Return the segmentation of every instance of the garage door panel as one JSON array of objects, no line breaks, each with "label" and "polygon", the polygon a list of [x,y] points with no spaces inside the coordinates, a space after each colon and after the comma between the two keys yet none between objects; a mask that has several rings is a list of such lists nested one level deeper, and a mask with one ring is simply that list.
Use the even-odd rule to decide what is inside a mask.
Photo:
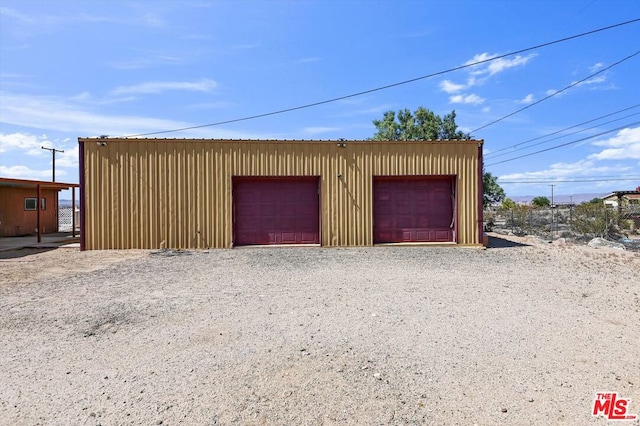
[{"label": "garage door panel", "polygon": [[431,238],[430,231],[428,230],[420,230],[416,231],[416,238],[422,240],[430,240]]},{"label": "garage door panel", "polygon": [[313,232],[301,232],[300,235],[301,239],[301,243],[306,244],[311,244],[318,243],[318,234]]},{"label": "garage door panel", "polygon": [[435,240],[438,241],[449,241],[450,236],[450,232],[448,231],[439,230],[435,231]]},{"label": "garage door panel", "polygon": [[233,187],[234,219],[234,245],[283,244],[319,243],[319,210],[318,177],[310,177],[262,178],[246,177],[234,178]]},{"label": "garage door panel", "polygon": [[294,232],[282,232],[281,234],[280,232],[281,239],[280,243],[283,244],[293,244],[297,242],[296,239],[296,233]]},{"label": "garage door panel", "polygon": [[448,177],[384,177],[374,179],[374,243],[393,242],[440,242],[453,241],[453,231],[451,227],[453,219],[452,179]]}]

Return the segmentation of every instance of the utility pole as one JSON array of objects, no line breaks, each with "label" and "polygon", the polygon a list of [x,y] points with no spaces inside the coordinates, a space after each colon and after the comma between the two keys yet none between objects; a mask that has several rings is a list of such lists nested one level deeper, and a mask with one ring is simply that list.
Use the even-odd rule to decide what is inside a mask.
[{"label": "utility pole", "polygon": [[554,210],[554,190],[555,184],[548,185],[551,187],[551,211],[552,221],[551,225],[552,237],[555,236],[555,229]]},{"label": "utility pole", "polygon": [[42,149],[50,151],[52,154],[53,159],[52,170],[52,182],[55,182],[55,156],[56,152],[60,152],[62,153],[65,151],[63,150],[58,150],[54,148],[47,148],[43,146],[41,146]]},{"label": "utility pole", "polygon": [[572,217],[573,201],[572,202],[573,196],[570,196],[570,201],[569,210],[570,216],[569,221],[571,226],[573,226]]}]

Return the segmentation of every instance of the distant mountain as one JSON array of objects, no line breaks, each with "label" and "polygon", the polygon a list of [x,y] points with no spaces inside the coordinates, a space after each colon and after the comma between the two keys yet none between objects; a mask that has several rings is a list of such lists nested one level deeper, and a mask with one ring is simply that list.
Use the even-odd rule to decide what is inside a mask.
[{"label": "distant mountain", "polygon": [[[72,205],[72,200],[63,199],[59,199],[58,201],[59,207],[71,207]],[[79,207],[79,203],[80,204],[78,199],[76,199],[76,207]]]},{"label": "distant mountain", "polygon": [[[565,195],[554,195],[554,203],[559,204],[567,204],[571,202],[574,204],[577,204],[592,200],[594,198],[601,198],[609,193],[581,193],[583,194]],[[524,196],[512,196],[507,197],[518,203],[530,203],[532,199],[540,195],[528,195]],[[551,197],[548,195],[543,195],[550,199]]]},{"label": "distant mountain", "polygon": [[[583,193],[581,194],[576,194],[571,196],[565,195],[554,195],[554,203],[561,204],[567,204],[571,202],[577,204],[589,201],[594,198],[601,198],[609,193]],[[530,203],[532,199],[539,195],[527,195],[525,196],[507,196],[517,203]],[[60,199],[59,204],[60,207],[72,207],[72,200]],[[76,200],[76,206],[79,207],[79,200]],[[550,195],[545,195],[546,197],[550,199]]]}]

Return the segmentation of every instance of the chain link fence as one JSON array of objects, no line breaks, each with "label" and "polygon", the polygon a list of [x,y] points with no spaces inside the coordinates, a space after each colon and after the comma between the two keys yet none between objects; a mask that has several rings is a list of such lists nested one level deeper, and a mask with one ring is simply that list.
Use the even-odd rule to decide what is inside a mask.
[{"label": "chain link fence", "polygon": [[623,243],[631,249],[640,249],[640,241],[637,237],[640,233],[640,205],[635,204],[625,206],[621,209],[608,207],[602,204],[590,203],[586,203],[575,206],[539,207],[527,205],[517,205],[511,208],[502,208],[484,211],[485,230],[505,234],[511,233],[518,236],[535,235],[546,239],[565,238],[580,241],[588,241],[593,238],[599,237]]},{"label": "chain link fence", "polygon": [[58,232],[71,232],[73,224],[73,216],[75,213],[75,221],[76,231],[79,227],[79,212],[77,208],[75,209],[72,207],[59,207],[58,212]]}]

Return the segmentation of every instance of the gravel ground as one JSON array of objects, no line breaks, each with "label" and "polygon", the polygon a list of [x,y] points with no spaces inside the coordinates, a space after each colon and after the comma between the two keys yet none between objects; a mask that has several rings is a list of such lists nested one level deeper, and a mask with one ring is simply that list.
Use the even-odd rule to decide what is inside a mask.
[{"label": "gravel ground", "polygon": [[303,248],[253,248],[191,252],[111,251],[80,252],[76,249],[0,252],[0,425],[239,424],[315,425],[320,424],[605,424],[609,421],[591,415],[595,391],[616,391],[630,400],[629,413],[640,413],[640,253],[545,243],[533,238],[500,237],[486,250],[451,247],[376,247],[341,249]]}]

